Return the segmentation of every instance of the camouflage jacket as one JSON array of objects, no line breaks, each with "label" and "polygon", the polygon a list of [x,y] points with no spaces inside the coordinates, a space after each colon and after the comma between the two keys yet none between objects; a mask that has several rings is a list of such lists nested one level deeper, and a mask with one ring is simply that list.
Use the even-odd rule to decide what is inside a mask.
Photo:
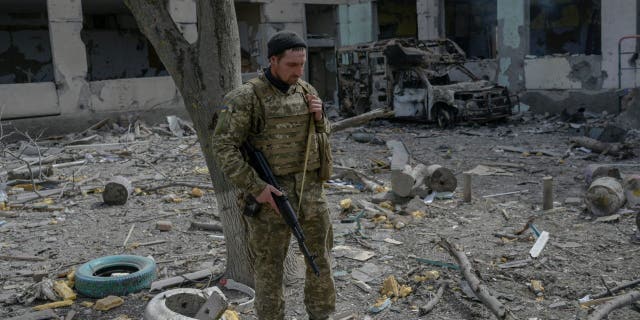
[{"label": "camouflage jacket", "polygon": [[[261,179],[255,171],[245,160],[240,151],[240,146],[251,137],[260,135],[265,126],[265,112],[251,84],[246,83],[226,94],[223,100],[223,106],[219,112],[215,126],[212,143],[214,156],[217,163],[233,184],[241,190],[245,190],[257,197],[266,186],[266,182]],[[328,120],[324,116],[323,119],[315,122],[316,133],[329,133],[330,127]],[[313,87],[299,80],[298,84],[292,86],[286,94],[292,94],[303,91],[302,84],[312,89],[312,94],[318,94]],[[277,88],[273,87],[277,94],[283,94]]]}]

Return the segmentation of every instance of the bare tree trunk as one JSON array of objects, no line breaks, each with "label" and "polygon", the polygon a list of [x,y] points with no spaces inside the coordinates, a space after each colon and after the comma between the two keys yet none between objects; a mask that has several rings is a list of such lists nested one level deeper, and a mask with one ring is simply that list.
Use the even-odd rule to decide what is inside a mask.
[{"label": "bare tree trunk", "polygon": [[190,44],[186,41],[176,26],[167,9],[167,1],[153,0],[124,0],[134,16],[142,32],[149,40],[174,81],[184,100],[185,106],[193,122],[213,183],[226,241],[227,257],[226,276],[242,283],[253,286],[253,269],[247,244],[247,235],[242,215],[236,203],[237,190],[226,178],[214,161],[212,149],[213,120],[221,105],[224,94],[241,84],[240,61],[240,43],[233,0],[197,0],[198,30],[198,41]]}]

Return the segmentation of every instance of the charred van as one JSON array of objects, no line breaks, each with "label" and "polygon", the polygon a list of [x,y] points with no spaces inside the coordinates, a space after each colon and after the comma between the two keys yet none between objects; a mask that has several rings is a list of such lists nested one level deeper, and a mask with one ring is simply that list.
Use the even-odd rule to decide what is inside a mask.
[{"label": "charred van", "polygon": [[[337,50],[338,81],[338,94],[341,112],[347,115],[356,115],[378,108],[392,109],[397,117],[417,118],[436,122],[441,127],[447,127],[459,122],[484,122],[497,120],[511,116],[514,101],[505,87],[480,79],[464,66],[465,54],[455,43],[447,39],[438,40],[390,39],[371,43],[344,47]],[[451,80],[451,74],[454,70],[465,76],[468,80],[455,82]]]}]

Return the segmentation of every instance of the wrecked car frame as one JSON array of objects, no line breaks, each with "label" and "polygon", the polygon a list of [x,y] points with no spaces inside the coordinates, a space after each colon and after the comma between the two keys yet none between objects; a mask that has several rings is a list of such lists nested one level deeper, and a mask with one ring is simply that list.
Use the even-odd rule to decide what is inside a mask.
[{"label": "wrecked car frame", "polygon": [[[337,49],[338,80],[338,94],[341,112],[347,115],[357,115],[376,108],[385,108],[392,109],[398,118],[415,118],[436,122],[441,127],[447,127],[460,122],[484,122],[502,119],[512,115],[513,101],[518,98],[510,96],[508,89],[485,80],[481,80],[463,65],[466,60],[464,52],[453,42],[447,39],[436,40],[391,39],[345,47]],[[458,77],[469,78],[458,82],[451,80],[453,72]]]}]

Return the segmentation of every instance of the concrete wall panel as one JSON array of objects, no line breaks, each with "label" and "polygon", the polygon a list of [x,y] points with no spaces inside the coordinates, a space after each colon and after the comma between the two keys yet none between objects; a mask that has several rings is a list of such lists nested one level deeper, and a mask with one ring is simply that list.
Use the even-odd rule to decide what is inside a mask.
[{"label": "concrete wall panel", "polygon": [[339,28],[340,46],[351,45],[366,42],[370,42],[376,39],[373,29],[374,24],[373,13],[374,8],[372,3],[361,3],[363,4],[340,5],[338,10],[339,22]]},{"label": "concrete wall panel", "polygon": [[582,84],[578,81],[568,78],[572,71],[569,61],[564,57],[544,57],[546,58],[530,59],[525,59],[525,64],[524,68],[525,76],[525,85],[526,89],[531,89],[535,90],[542,89],[582,89]]},{"label": "concrete wall panel", "polygon": [[139,112],[148,111],[152,108],[163,107],[169,105],[182,106],[182,101],[171,77],[142,78],[110,80],[90,82],[91,100],[91,105],[93,110],[102,112],[109,111],[135,111]]},{"label": "concrete wall panel", "polygon": [[42,82],[40,83],[8,84],[0,85],[0,118],[4,120],[13,118],[22,117],[51,115],[55,115],[60,113],[58,106],[58,98],[54,82]]}]

